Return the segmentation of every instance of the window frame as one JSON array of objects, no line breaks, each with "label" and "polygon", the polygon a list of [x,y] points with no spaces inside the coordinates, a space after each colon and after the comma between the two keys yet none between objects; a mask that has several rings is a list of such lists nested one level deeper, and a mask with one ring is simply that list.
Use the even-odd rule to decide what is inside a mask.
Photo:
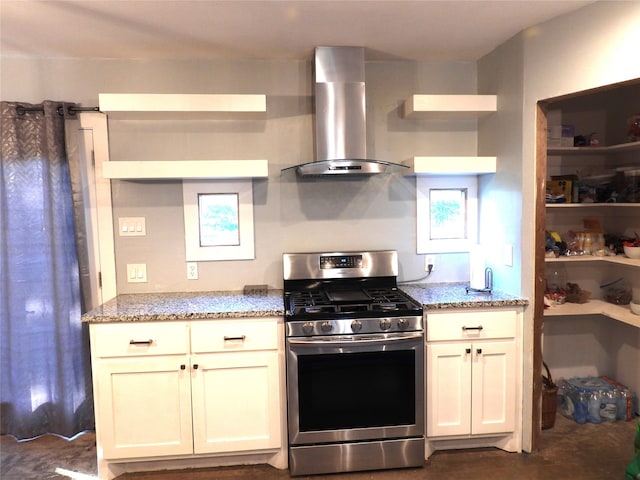
[{"label": "window frame", "polygon": [[[417,254],[446,253],[454,253],[469,252],[477,242],[478,234],[478,183],[476,175],[458,175],[454,176],[425,176],[417,177],[416,184],[416,195],[417,201],[416,206]],[[431,206],[430,195],[431,190],[443,190],[441,189],[467,190],[466,209],[466,238],[452,239],[431,239],[430,210]]]},{"label": "window frame", "polygon": [[[183,180],[183,194],[185,237],[185,247],[186,261],[213,261],[255,259],[252,180],[227,181],[217,180],[204,181],[200,180]],[[210,194],[234,194],[238,196],[238,209],[239,245],[225,245],[201,246],[200,237],[199,196]]]}]

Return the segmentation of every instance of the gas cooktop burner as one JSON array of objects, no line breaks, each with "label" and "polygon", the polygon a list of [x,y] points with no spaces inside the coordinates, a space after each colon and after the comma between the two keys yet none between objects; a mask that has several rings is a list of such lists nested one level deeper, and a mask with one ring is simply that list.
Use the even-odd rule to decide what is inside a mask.
[{"label": "gas cooktop burner", "polygon": [[287,316],[303,317],[324,316],[331,315],[335,317],[347,314],[375,315],[381,313],[416,314],[421,308],[396,288],[378,289],[334,290],[327,290],[293,291],[286,294],[288,301]]},{"label": "gas cooktop burner", "polygon": [[284,301],[287,321],[301,321],[306,322],[327,320],[397,318],[404,316],[422,316],[422,306],[398,289],[396,281],[398,272],[397,255],[396,251],[376,251],[366,252],[283,254],[284,274]]}]

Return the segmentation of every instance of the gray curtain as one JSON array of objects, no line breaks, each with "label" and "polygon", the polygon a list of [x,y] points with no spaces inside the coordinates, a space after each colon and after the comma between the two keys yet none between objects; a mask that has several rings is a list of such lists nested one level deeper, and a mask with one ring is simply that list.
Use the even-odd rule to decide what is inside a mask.
[{"label": "gray curtain", "polygon": [[[66,106],[58,102],[46,101],[37,106],[11,102],[0,102],[1,123],[0,192],[0,328],[0,367],[1,434],[10,434],[19,439],[31,438],[46,433],[53,433],[69,437],[94,426],[87,330],[80,321],[82,299],[69,167],[65,150],[64,118]],[[16,106],[35,107],[41,110],[18,112]]]}]

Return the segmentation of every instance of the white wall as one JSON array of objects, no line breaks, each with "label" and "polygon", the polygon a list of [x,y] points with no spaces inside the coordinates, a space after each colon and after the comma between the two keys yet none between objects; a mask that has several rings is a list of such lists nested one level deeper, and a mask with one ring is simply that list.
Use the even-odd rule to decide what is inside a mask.
[{"label": "white wall", "polygon": [[[519,232],[511,232],[519,246],[520,282],[503,271],[503,276],[519,284],[521,296],[532,299],[534,283],[534,241],[536,196],[545,192],[538,192],[535,181],[536,109],[537,101],[640,77],[640,64],[638,53],[638,39],[640,20],[640,2],[598,2],[577,11],[525,30],[478,62],[479,91],[495,91],[499,96],[499,114],[495,123],[482,132],[481,138],[491,138],[497,141],[502,175],[496,178],[501,182],[507,182],[502,189],[492,190],[482,202],[491,201],[496,207],[496,216],[504,214],[504,220],[491,219],[503,234],[516,225],[520,214]],[[607,343],[607,355],[615,356],[616,360],[606,364],[614,367],[621,380],[638,385],[637,366],[640,362],[640,330],[631,331],[625,326],[618,326],[615,321],[609,321],[607,330],[618,338],[626,337],[628,342]],[[531,389],[534,381],[532,377],[533,325],[533,309],[529,308],[525,313],[524,415],[530,418],[533,410]],[[549,351],[572,352],[572,340],[555,336],[549,345]],[[583,331],[580,325],[581,317],[564,320],[548,332],[550,337],[556,333],[561,336],[566,328],[566,322],[572,323],[577,332]],[[521,210],[512,211],[507,205],[517,197],[514,192],[521,191]],[[524,448],[528,450],[532,425],[524,425]],[[592,336],[573,345],[574,354],[590,341],[594,341]],[[605,368],[599,356],[591,360],[593,368]],[[588,348],[597,356],[599,351],[592,343]],[[598,328],[596,334],[604,330]]]},{"label": "white wall", "polygon": [[[97,105],[99,93],[263,93],[267,95],[267,119],[246,121],[161,121],[109,120],[111,160],[166,159],[266,158],[269,162],[269,179],[254,181],[254,204],[256,259],[249,261],[199,262],[199,280],[186,280],[181,183],[112,181],[114,219],[123,216],[144,216],[147,220],[147,237],[115,237],[118,293],[160,291],[241,289],[244,284],[266,284],[276,289],[282,286],[282,253],[293,251],[322,251],[376,249],[397,249],[400,256],[400,281],[424,276],[424,258],[416,255],[415,179],[396,175],[354,180],[334,179],[314,179],[302,181],[280,175],[280,169],[313,160],[313,114],[311,61],[153,61],[133,60],[2,59],[2,100],[37,102],[47,99],[71,101],[87,105]],[[476,93],[476,66],[473,62],[427,63],[398,61],[366,63],[369,143],[369,156],[400,163],[415,155],[476,155],[477,146],[476,121],[440,122],[402,118],[402,102],[413,93]],[[436,270],[429,281],[468,281],[468,262],[466,254],[438,255]],[[126,284],[125,264],[147,263],[148,284]]]}]

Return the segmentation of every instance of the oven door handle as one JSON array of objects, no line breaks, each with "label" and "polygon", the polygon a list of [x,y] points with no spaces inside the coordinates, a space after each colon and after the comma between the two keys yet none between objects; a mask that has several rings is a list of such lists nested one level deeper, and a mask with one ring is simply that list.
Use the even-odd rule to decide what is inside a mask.
[{"label": "oven door handle", "polygon": [[359,344],[365,344],[369,345],[382,344],[390,342],[397,342],[419,340],[423,339],[423,333],[401,333],[360,335],[350,336],[348,340],[345,340],[346,336],[320,336],[305,338],[288,338],[287,340],[290,345],[303,346],[307,345],[312,346],[325,345],[329,344],[332,346],[351,346]]}]

